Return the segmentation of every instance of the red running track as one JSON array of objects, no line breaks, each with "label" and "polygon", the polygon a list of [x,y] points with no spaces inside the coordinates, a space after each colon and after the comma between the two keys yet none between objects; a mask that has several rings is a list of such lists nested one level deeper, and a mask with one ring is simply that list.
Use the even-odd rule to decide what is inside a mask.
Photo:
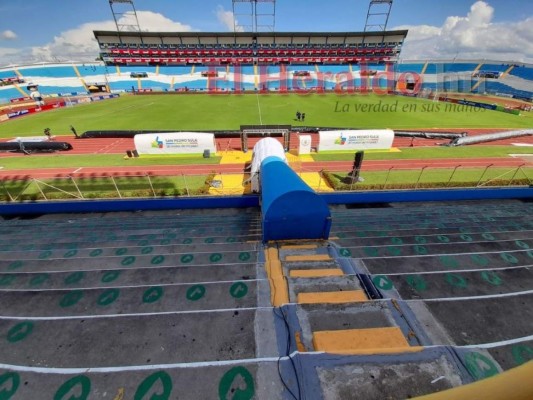
[{"label": "red running track", "polygon": [[[77,139],[71,135],[67,136],[56,136],[54,140],[70,143],[73,147],[72,151],[62,152],[61,155],[96,154],[126,154],[126,150],[133,150],[135,146],[132,138],[101,138]],[[431,139],[417,138],[413,139],[405,137],[396,137],[393,143],[393,147],[409,147],[434,146],[448,143],[450,140],[442,139]],[[239,150],[241,146],[240,138],[218,138],[216,141],[217,150]],[[513,143],[521,143],[533,145],[533,136],[515,138],[501,140],[483,144],[484,145],[509,145]],[[502,130],[486,129],[478,129],[474,131],[469,130],[469,136],[473,136],[481,134],[496,132]],[[296,149],[298,146],[298,134],[291,135],[290,149]],[[312,134],[312,147],[318,146],[318,134]],[[249,138],[248,144],[251,149],[260,138]],[[0,157],[20,156],[20,153],[2,153]],[[460,132],[465,131],[460,129],[448,129],[447,132],[455,131]],[[31,156],[50,155],[46,153],[36,153]],[[426,131],[440,131],[437,129],[429,129]]]},{"label": "red running track", "polygon": [[[76,168],[64,168],[28,169],[0,171],[0,179],[23,179],[30,176],[39,179],[53,178],[63,176],[90,177],[112,175],[120,176],[127,175],[159,175],[163,176],[208,174],[213,172],[222,173],[243,173],[243,164],[227,165],[199,165],[157,166],[90,167]],[[408,169],[437,168],[474,167],[483,168],[489,166],[515,168],[522,165],[533,165],[530,158],[465,158],[430,160],[415,160],[373,161],[367,160],[363,162],[362,170],[373,171],[395,169]],[[125,155],[126,151],[134,148],[133,138],[103,138],[77,139],[71,136],[57,136],[55,141],[64,141],[72,143],[74,150],[59,153],[63,156],[85,154],[120,154]],[[301,172],[315,172],[325,169],[346,172],[351,170],[353,163],[344,161],[301,163]],[[393,147],[428,146],[434,146],[438,143],[434,139],[424,139],[396,138]],[[229,139],[217,139],[217,148],[224,150],[240,149],[240,141],[237,137]],[[494,144],[507,144],[517,142],[533,144],[533,136],[494,142]],[[290,148],[297,148],[297,135],[292,135]],[[13,156],[21,157],[20,153],[2,153],[0,157]],[[479,134],[486,133],[492,130],[478,130],[469,134]],[[251,147],[259,138],[251,138],[248,143]],[[43,155],[48,153],[34,153],[31,157]],[[318,135],[312,135],[314,141],[318,142]]]}]

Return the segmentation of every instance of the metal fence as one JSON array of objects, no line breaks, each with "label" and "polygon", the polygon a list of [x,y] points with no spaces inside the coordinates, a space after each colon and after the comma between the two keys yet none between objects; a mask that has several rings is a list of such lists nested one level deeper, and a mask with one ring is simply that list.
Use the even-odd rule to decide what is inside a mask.
[{"label": "metal fence", "polygon": [[443,188],[471,188],[491,186],[507,187],[512,186],[533,186],[533,165],[524,163],[517,166],[509,167],[503,167],[492,164],[474,168],[468,165],[464,166],[460,164],[450,167],[438,167],[424,166],[418,169],[391,167],[385,170],[377,171],[369,171],[361,170],[358,179],[344,171],[326,171],[329,176],[333,175],[334,179],[329,179],[328,183],[337,180],[341,183],[336,186],[345,190],[379,190],[402,189]]},{"label": "metal fence", "polygon": [[[211,173],[213,174],[164,176],[123,174],[80,176],[73,175],[49,179],[35,178],[30,176],[20,177],[5,176],[0,178],[0,200],[10,202],[36,200],[134,198],[152,198],[181,196],[186,197],[203,196],[238,195],[250,193],[249,174],[225,173]],[[501,167],[490,164],[480,168],[475,168],[459,165],[449,168],[424,166],[418,169],[412,169],[391,167],[385,170],[373,171],[361,170],[357,179],[347,171],[324,170],[317,172],[306,168],[304,162],[292,165],[295,171],[310,187],[319,192],[354,190],[358,191],[375,190],[476,187],[497,186],[505,187],[514,186],[533,186],[533,166],[525,163],[515,167]]]},{"label": "metal fence", "polygon": [[191,196],[208,194],[210,175],[193,175],[157,176],[146,174],[139,175],[131,174],[115,174],[111,175],[103,175],[79,176],[73,175],[57,177],[51,179],[37,178],[31,176],[19,177],[3,177],[0,181],[0,193],[5,201],[42,200],[73,199],[80,199],[139,198],[177,196]]}]

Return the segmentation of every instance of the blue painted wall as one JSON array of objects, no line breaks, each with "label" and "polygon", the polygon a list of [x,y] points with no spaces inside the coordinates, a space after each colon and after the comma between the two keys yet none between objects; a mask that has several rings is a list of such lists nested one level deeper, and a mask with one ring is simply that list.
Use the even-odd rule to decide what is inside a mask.
[{"label": "blue painted wall", "polygon": [[[0,215],[25,215],[67,213],[108,212],[148,210],[219,208],[242,208],[259,206],[259,196],[254,195],[246,196],[209,197],[201,198],[144,199],[104,200],[84,200],[49,202],[0,203]],[[351,204],[438,201],[480,200],[511,199],[533,200],[533,187],[528,188],[495,188],[401,191],[365,192],[344,192],[322,194],[318,195],[328,204]]]}]

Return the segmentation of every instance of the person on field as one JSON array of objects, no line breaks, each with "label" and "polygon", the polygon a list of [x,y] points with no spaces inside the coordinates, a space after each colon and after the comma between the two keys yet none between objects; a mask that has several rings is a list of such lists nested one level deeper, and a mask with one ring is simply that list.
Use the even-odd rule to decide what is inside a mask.
[{"label": "person on field", "polygon": [[48,141],[50,141],[54,139],[54,136],[52,136],[50,128],[45,128],[44,131],[45,136],[46,136]]}]

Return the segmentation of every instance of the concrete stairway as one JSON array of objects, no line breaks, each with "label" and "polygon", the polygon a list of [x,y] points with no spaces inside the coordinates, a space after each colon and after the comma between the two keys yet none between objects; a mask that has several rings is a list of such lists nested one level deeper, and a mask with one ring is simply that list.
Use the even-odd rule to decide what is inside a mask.
[{"label": "concrete stairway", "polygon": [[[518,366],[532,358],[533,331],[526,316],[532,312],[533,282],[529,267],[533,260],[532,208],[530,203],[510,202],[506,203],[478,203],[472,204],[408,204],[374,208],[334,209],[332,235],[329,242],[270,243],[269,253],[276,254],[286,286],[287,299],[280,309],[287,326],[298,382],[291,388],[296,398],[331,399],[369,398],[374,399],[389,398],[402,399],[442,390],[492,376],[504,370]],[[273,290],[279,291],[284,288],[278,285]]]}]

